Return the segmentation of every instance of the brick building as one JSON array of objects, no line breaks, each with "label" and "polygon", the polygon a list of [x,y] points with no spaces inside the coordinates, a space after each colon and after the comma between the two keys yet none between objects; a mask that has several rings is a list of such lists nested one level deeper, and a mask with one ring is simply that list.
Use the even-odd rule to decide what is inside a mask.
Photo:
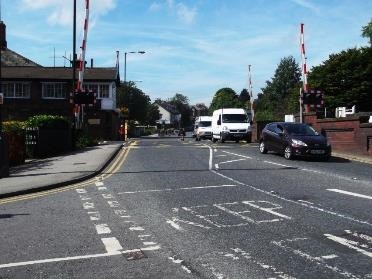
[{"label": "brick building", "polygon": [[[33,115],[42,114],[61,115],[73,120],[73,106],[70,102],[70,93],[72,90],[72,67],[44,67],[7,48],[6,35],[6,25],[1,21],[0,26],[1,70],[1,76],[2,92],[4,95],[4,101],[1,112],[4,121],[9,120],[24,120]],[[102,67],[93,67],[93,60],[90,67],[86,67],[84,78],[84,88],[94,90],[97,94],[97,103],[92,107],[86,107],[85,112],[85,116],[86,123],[85,128],[88,133],[94,137],[110,140],[117,139],[117,130],[119,126],[119,120],[116,108],[116,86],[119,79],[119,73],[117,67],[104,68]]]}]

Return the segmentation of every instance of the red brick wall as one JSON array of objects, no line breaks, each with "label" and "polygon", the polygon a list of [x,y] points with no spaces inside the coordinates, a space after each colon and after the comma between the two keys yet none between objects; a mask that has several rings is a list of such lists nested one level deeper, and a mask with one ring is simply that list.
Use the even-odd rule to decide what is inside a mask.
[{"label": "red brick wall", "polygon": [[366,116],[354,116],[345,118],[325,119],[317,119],[317,115],[314,113],[306,113],[303,118],[304,122],[311,124],[318,132],[325,130],[328,139],[331,143],[333,150],[343,152],[359,154],[372,155],[372,123],[366,123]]}]

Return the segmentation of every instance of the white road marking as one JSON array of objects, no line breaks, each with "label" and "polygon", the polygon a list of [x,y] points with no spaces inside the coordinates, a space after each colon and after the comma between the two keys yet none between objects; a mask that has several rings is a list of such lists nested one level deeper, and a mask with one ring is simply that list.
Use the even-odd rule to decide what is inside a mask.
[{"label": "white road marking", "polygon": [[[295,254],[305,259],[318,265],[328,269],[334,272],[344,276],[348,278],[362,278],[346,271],[344,271],[337,267],[329,265],[325,262],[326,260],[321,257],[315,257],[308,254],[298,249],[296,249],[282,243],[301,241],[304,240],[308,240],[308,238],[293,238],[295,239],[290,239],[278,241],[272,241],[273,244],[279,247]],[[297,248],[298,245],[296,243],[296,248]]]},{"label": "white road marking", "polygon": [[252,159],[252,157],[248,156],[246,156],[230,152],[225,151],[221,151],[224,153],[231,154],[232,155],[241,157],[247,159]]},{"label": "white road marking", "polygon": [[271,192],[260,189],[251,185],[246,184],[227,176],[214,170],[211,170],[211,172],[217,175],[237,184],[243,186],[250,188],[254,190],[268,195],[269,196],[274,197],[283,201],[284,201],[302,206],[315,210],[329,214],[335,216],[351,221],[361,224],[372,226],[372,223],[371,223],[367,221],[357,219],[353,217],[328,210],[315,206],[288,199],[279,195],[271,193]]},{"label": "white road marking", "polygon": [[[254,208],[264,211],[273,215],[279,216],[279,217],[287,219],[291,219],[291,217],[285,215],[274,211],[273,210],[281,209],[283,208],[279,205],[271,202],[265,201],[256,201],[258,202],[252,201],[242,201],[243,204],[245,204],[249,205]],[[273,206],[275,207],[262,207],[256,204],[261,203],[268,204]]]},{"label": "white road marking", "polygon": [[324,234],[327,238],[331,240],[341,244],[347,247],[365,255],[371,258],[372,258],[372,253],[355,246],[356,245],[362,246],[358,243],[360,242],[356,242],[343,238],[339,237],[329,234]]},{"label": "white road marking", "polygon": [[88,259],[95,258],[113,256],[122,254],[122,252],[116,251],[112,251],[114,252],[100,254],[96,254],[80,256],[68,257],[60,258],[48,259],[31,261],[12,263],[4,264],[0,265],[0,269],[2,268],[6,268],[24,266],[38,264],[67,261],[76,260]]},{"label": "white road marking", "polygon": [[95,185],[98,187],[102,186],[105,184],[102,182],[95,182]]},{"label": "white road marking", "polygon": [[98,187],[98,190],[101,191],[107,190],[107,187],[105,187],[101,186],[103,187]]},{"label": "white road marking", "polygon": [[139,226],[132,226],[134,227],[130,227],[129,230],[134,231],[144,231],[144,228]]},{"label": "white road marking", "polygon": [[94,203],[90,202],[84,202],[83,204],[83,208],[86,210],[95,208],[94,207]]},{"label": "white road marking", "polygon": [[320,258],[327,259],[333,259],[339,257],[337,255],[333,254],[329,255],[323,256]]},{"label": "white road marking", "polygon": [[161,192],[166,192],[173,191],[186,190],[205,189],[221,188],[228,187],[233,187],[237,185],[226,184],[225,185],[209,186],[188,187],[183,188],[171,189],[170,188],[164,189],[160,189],[156,190],[156,189],[151,190],[137,191],[123,192],[117,194],[133,194],[142,193]]},{"label": "white road marking", "polygon": [[350,234],[354,236],[365,240],[371,243],[372,243],[372,237],[365,234],[360,233],[356,232],[352,232],[349,230],[345,230],[345,232]]},{"label": "white road marking", "polygon": [[80,194],[84,194],[87,193],[87,190],[83,189],[76,189],[76,192]]},{"label": "white road marking", "polygon": [[226,157],[228,155],[217,155],[214,157]]},{"label": "white road marking", "polygon": [[266,270],[270,270],[276,275],[280,278],[287,279],[292,279],[294,278],[285,273],[281,271],[280,271],[275,267],[271,265],[268,265],[258,260],[253,259],[253,257],[247,252],[239,248],[230,248],[237,254],[239,254],[246,259],[258,265],[264,269]]},{"label": "white road marking", "polygon": [[181,231],[183,230],[182,227],[181,228],[178,224],[171,220],[167,220],[166,223],[170,224],[171,226],[177,230]]},{"label": "white road marking", "polygon": [[110,207],[115,208],[120,206],[120,203],[117,201],[107,201],[110,206]]},{"label": "white road marking", "polygon": [[98,212],[88,212],[88,214],[90,218],[91,221],[95,221],[100,220],[100,213]]},{"label": "white road marking", "polygon": [[122,247],[118,240],[114,237],[110,237],[108,238],[103,238],[101,239],[106,249],[107,253],[110,253],[120,251],[124,249]]},{"label": "white road marking", "polygon": [[340,190],[338,189],[326,189],[329,191],[343,194],[357,197],[362,198],[368,199],[372,200],[372,196],[369,196],[361,194],[351,192],[347,191]]},{"label": "white road marking", "polygon": [[84,201],[90,200],[92,199],[88,196],[90,195],[85,194],[81,194],[83,195],[80,195],[81,200]]},{"label": "white road marking", "polygon": [[111,229],[109,228],[107,224],[97,224],[99,225],[95,225],[97,233],[97,234],[101,235],[102,234],[107,234],[111,233]]},{"label": "white road marking", "polygon": [[269,161],[265,161],[263,162],[275,165],[289,168],[294,168],[291,166],[286,165],[273,162]]},{"label": "white road marking", "polygon": [[240,161],[247,160],[245,159],[237,159],[235,160],[231,160],[223,162],[218,163],[221,164],[219,165],[223,164],[235,162]]},{"label": "white road marking", "polygon": [[115,197],[111,194],[102,194],[102,197],[105,199],[112,199]]},{"label": "white road marking", "polygon": [[142,251],[153,251],[161,249],[161,246],[159,245],[155,245],[157,246],[152,246],[141,248]]},{"label": "white road marking", "polygon": [[313,205],[311,204],[315,204],[313,203],[308,201],[300,200],[296,200],[303,203],[307,203]]},{"label": "white road marking", "polygon": [[158,243],[154,242],[143,242],[143,244],[146,246],[155,245]]}]

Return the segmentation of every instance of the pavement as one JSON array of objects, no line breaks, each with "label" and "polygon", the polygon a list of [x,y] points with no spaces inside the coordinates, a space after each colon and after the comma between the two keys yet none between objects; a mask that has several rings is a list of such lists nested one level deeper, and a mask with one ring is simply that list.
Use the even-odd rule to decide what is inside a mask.
[{"label": "pavement", "polygon": [[9,168],[9,177],[0,178],[0,198],[8,197],[36,192],[51,189],[76,183],[89,179],[101,173],[106,166],[110,163],[125,143],[121,141],[115,142],[104,142],[97,146],[85,148],[81,150],[53,157],[43,159],[27,160],[25,164]]},{"label": "pavement", "polygon": [[[24,164],[10,168],[10,173],[9,177],[0,179],[0,198],[10,197],[25,194],[56,188],[80,182],[91,178],[101,173],[106,166],[111,162],[123,146],[129,142],[116,141],[118,142],[105,142],[97,146],[88,148],[62,155],[44,159],[30,160]],[[342,153],[337,151],[333,151],[332,156],[365,163],[372,164],[372,157],[368,156]],[[157,138],[158,134],[151,137]]]}]

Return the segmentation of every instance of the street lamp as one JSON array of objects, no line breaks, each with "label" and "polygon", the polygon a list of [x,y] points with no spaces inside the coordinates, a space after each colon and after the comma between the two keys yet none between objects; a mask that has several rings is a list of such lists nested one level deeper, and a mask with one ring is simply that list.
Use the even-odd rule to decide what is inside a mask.
[{"label": "street lamp", "polygon": [[145,51],[140,51],[134,52],[136,51],[132,51],[130,52],[125,52],[124,68],[124,85],[126,82],[126,60],[127,54],[132,54],[136,53],[141,54],[145,54]]}]

